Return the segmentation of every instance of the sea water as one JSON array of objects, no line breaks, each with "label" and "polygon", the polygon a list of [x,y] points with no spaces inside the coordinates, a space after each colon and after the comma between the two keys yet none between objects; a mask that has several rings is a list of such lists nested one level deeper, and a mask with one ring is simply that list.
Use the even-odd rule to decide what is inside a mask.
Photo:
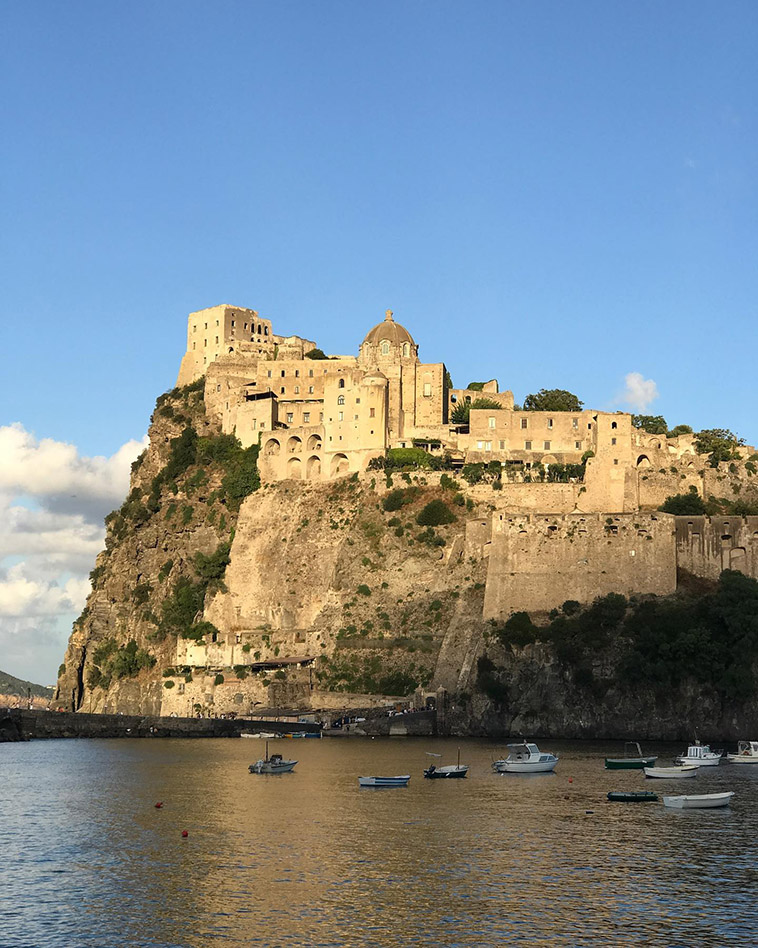
[{"label": "sea water", "polygon": [[[603,756],[621,754],[621,745],[540,741],[540,747],[561,755],[554,775],[494,775],[490,763],[503,749],[486,741],[348,738],[271,742],[270,750],[300,761],[292,775],[250,775],[248,765],[264,752],[263,742],[246,740],[59,740],[0,745],[0,947],[65,948],[123,946],[402,946],[587,945],[719,946],[755,944],[755,906],[758,893],[758,770],[727,764],[703,769],[693,781],[647,781],[639,771],[604,771]],[[735,790],[732,807],[721,810],[670,810],[659,804],[608,803],[608,789],[642,789],[679,793]],[[470,774],[463,780],[423,780],[422,771],[431,763],[456,763],[458,747]],[[358,789],[359,775],[413,775],[406,789]],[[669,761],[682,747],[643,747]]]}]

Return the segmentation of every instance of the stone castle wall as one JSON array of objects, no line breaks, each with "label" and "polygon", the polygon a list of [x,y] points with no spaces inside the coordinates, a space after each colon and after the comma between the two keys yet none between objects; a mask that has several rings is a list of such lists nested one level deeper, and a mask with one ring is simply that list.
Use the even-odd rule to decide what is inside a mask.
[{"label": "stone castle wall", "polygon": [[612,592],[626,595],[647,593],[666,595],[676,590],[676,560],[673,520],[669,515],[589,514],[510,516],[500,511],[493,519],[484,607],[484,619],[504,619],[514,611],[541,612],[560,606],[566,599],[587,602]]},{"label": "stone castle wall", "polygon": [[737,570],[758,580],[758,516],[740,517],[713,517],[679,516],[675,518],[677,563],[679,567],[699,577],[716,580],[724,569]]}]

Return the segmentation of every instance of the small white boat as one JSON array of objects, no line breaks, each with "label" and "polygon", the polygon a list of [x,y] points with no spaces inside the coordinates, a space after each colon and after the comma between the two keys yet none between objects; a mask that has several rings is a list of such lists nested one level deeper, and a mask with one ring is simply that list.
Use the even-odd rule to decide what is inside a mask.
[{"label": "small white boat", "polygon": [[385,788],[390,787],[407,787],[411,777],[410,775],[400,775],[396,776],[373,776],[359,777],[359,787],[365,787]]},{"label": "small white boat", "polygon": [[507,745],[510,751],[507,758],[493,762],[493,770],[498,773],[545,773],[553,771],[558,761],[558,757],[550,753],[544,753],[540,751],[536,744],[528,742],[521,742]]},{"label": "small white boat", "polygon": [[691,764],[697,766],[716,766],[720,763],[723,752],[712,750],[708,745],[704,745],[697,741],[688,747],[686,753],[682,754],[675,758],[675,763],[679,765],[684,765]]},{"label": "small white boat", "polygon": [[299,761],[284,759],[281,754],[274,754],[269,757],[267,741],[266,746],[266,754],[265,758],[259,760],[249,766],[249,772],[257,774],[279,774],[291,772]]},{"label": "small white boat", "polygon": [[688,808],[711,808],[724,807],[729,805],[735,793],[731,792],[714,793],[698,795],[689,795],[667,796],[663,797],[664,805],[668,807],[679,808],[683,809]]},{"label": "small white boat", "polygon": [[650,778],[671,779],[677,779],[694,778],[698,774],[699,767],[694,765],[687,765],[683,766],[663,767],[644,767],[645,776]]},{"label": "small white boat", "polygon": [[240,732],[240,738],[257,739],[276,739],[279,735],[273,732]]},{"label": "small white boat", "polygon": [[758,764],[758,742],[752,741],[739,741],[737,753],[733,754],[727,753],[726,758],[728,761],[736,764]]}]

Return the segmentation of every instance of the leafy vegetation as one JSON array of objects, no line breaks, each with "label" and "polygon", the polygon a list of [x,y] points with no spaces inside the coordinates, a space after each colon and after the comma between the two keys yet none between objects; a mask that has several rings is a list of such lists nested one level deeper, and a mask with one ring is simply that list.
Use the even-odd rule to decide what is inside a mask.
[{"label": "leafy vegetation", "polygon": [[632,415],[632,426],[651,434],[661,435],[665,435],[669,429],[664,416],[640,415],[635,415]]},{"label": "leafy vegetation", "polygon": [[584,403],[575,395],[567,390],[555,389],[541,389],[538,393],[527,395],[523,404],[523,410],[530,411],[580,412]]},{"label": "leafy vegetation", "polygon": [[431,501],[420,510],[416,517],[416,521],[419,525],[430,527],[451,523],[456,521],[456,516],[442,500],[436,499]]},{"label": "leafy vegetation", "polygon": [[470,411],[473,409],[480,409],[499,410],[504,407],[500,402],[490,398],[484,397],[480,397],[471,402],[458,402],[451,413],[451,422],[455,424],[468,425],[470,421]]},{"label": "leafy vegetation", "polygon": [[327,360],[330,358],[319,348],[314,348],[305,354],[305,358],[313,360]]},{"label": "leafy vegetation", "polygon": [[[744,701],[758,696],[758,581],[729,569],[722,573],[717,584],[696,595],[680,594],[668,597],[645,597],[628,602],[623,595],[613,594],[598,598],[587,608],[568,600],[547,625],[537,627],[526,613],[517,613],[490,631],[488,639],[511,651],[535,642],[548,649],[573,676],[574,685],[597,693],[602,684],[592,666],[598,662],[606,668],[604,685],[637,692],[648,687],[654,695],[666,696],[690,681],[711,689],[724,701]],[[479,663],[478,688],[495,700],[507,700],[506,671],[496,666],[490,654]]]},{"label": "leafy vegetation", "polygon": [[156,659],[149,651],[139,648],[135,640],[131,639],[124,645],[119,646],[113,638],[109,638],[101,643],[95,650],[92,657],[93,663],[89,670],[87,682],[90,688],[100,687],[104,689],[108,688],[112,679],[118,679],[136,676],[141,669],[153,667],[156,663]]},{"label": "leafy vegetation", "polygon": [[699,494],[696,487],[691,486],[688,493],[669,496],[659,508],[660,511],[676,515],[703,515],[707,512],[705,503]]},{"label": "leafy vegetation", "polygon": [[740,438],[728,429],[705,429],[695,435],[694,445],[698,454],[707,455],[708,462],[711,467],[718,467],[720,462],[738,459],[741,455],[740,446],[744,444],[744,439]]}]

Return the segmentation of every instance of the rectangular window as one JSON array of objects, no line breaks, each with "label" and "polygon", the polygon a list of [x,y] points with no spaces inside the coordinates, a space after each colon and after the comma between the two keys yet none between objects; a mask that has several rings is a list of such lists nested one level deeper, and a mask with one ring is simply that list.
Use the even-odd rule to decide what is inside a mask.
[{"label": "rectangular window", "polygon": [[575,444],[575,449],[579,450],[580,448],[581,450],[581,443],[580,441],[576,441]]},{"label": "rectangular window", "polygon": [[322,412],[320,412],[319,418],[320,422],[323,422],[324,418],[324,413]]},{"label": "rectangular window", "polygon": [[285,370],[281,370],[281,377],[284,378],[286,374]]},{"label": "rectangular window", "polygon": [[287,413],[286,415],[286,419],[288,424],[292,424],[294,421],[294,413]]},{"label": "rectangular window", "polygon": [[268,378],[271,378],[272,376],[272,371],[270,370],[268,370],[267,374]]},{"label": "rectangular window", "polygon": [[217,335],[215,338],[215,342],[218,346],[219,341],[219,337]]},{"label": "rectangular window", "polygon": [[303,420],[304,424],[308,424],[310,421],[310,412],[304,412],[303,415]]},{"label": "rectangular window", "polygon": [[220,392],[221,390],[221,385],[219,384],[217,384],[216,389],[217,392]]},{"label": "rectangular window", "polygon": [[485,450],[487,451],[491,451],[492,449],[492,444],[490,441],[486,441],[488,442],[485,442]]},{"label": "rectangular window", "polygon": [[505,441],[501,440],[499,442],[499,449],[502,450],[500,451],[505,450]]},{"label": "rectangular window", "polygon": [[192,349],[195,350],[196,348],[196,344],[194,341],[192,344]]},{"label": "rectangular window", "polygon": [[477,450],[481,450],[480,451],[484,449],[484,442],[480,440],[481,441],[477,441]]},{"label": "rectangular window", "polygon": [[257,424],[256,419],[253,419],[252,422],[252,430],[256,430],[256,426]]},{"label": "rectangular window", "polygon": [[310,375],[308,376],[312,378],[314,375],[313,369],[310,369],[308,374]]},{"label": "rectangular window", "polygon": [[432,386],[430,382],[425,382],[423,386],[423,397],[432,397]]},{"label": "rectangular window", "polygon": [[206,337],[206,339],[204,339],[204,347],[207,347],[208,342]]},{"label": "rectangular window", "polygon": [[611,444],[616,446],[617,440],[614,436],[611,440]]},{"label": "rectangular window", "polygon": [[295,372],[295,377],[299,377],[300,373],[299,370],[296,369]]},{"label": "rectangular window", "polygon": [[360,399],[358,396],[355,401],[356,404],[360,404]]},{"label": "rectangular window", "polygon": [[231,322],[231,327],[234,328],[236,324],[234,319],[232,319]]},{"label": "rectangular window", "polygon": [[618,459],[614,459],[614,465],[618,465]]},{"label": "rectangular window", "polygon": [[295,386],[294,391],[295,394],[299,394],[300,391],[299,386]]},{"label": "rectangular window", "polygon": [[521,429],[527,429],[528,427],[528,419],[526,418],[521,418]]},{"label": "rectangular window", "polygon": [[338,412],[338,421],[340,421],[340,422],[344,420],[344,413],[345,412],[342,411]]},{"label": "rectangular window", "polygon": [[308,392],[312,394],[314,391],[314,387],[309,385]]},{"label": "rectangular window", "polygon": [[371,418],[375,417],[375,408],[371,407],[369,411],[369,415]]},{"label": "rectangular window", "polygon": [[243,326],[243,329],[246,330],[248,329],[248,324],[246,321]]},{"label": "rectangular window", "polygon": [[547,425],[548,429],[552,429],[553,427],[553,420],[552,418],[548,418],[547,421]]},{"label": "rectangular window", "polygon": [[495,427],[495,423],[496,421],[494,417],[489,417],[488,420],[488,424],[489,428],[494,429]]},{"label": "rectangular window", "polygon": [[544,450],[549,451],[551,448],[551,442],[549,441],[544,441]]},{"label": "rectangular window", "polygon": [[579,425],[579,419],[577,418],[573,418],[572,421],[572,428],[577,429]]},{"label": "rectangular window", "polygon": [[528,451],[532,451],[532,442],[530,441],[525,441],[524,444],[524,449]]}]

